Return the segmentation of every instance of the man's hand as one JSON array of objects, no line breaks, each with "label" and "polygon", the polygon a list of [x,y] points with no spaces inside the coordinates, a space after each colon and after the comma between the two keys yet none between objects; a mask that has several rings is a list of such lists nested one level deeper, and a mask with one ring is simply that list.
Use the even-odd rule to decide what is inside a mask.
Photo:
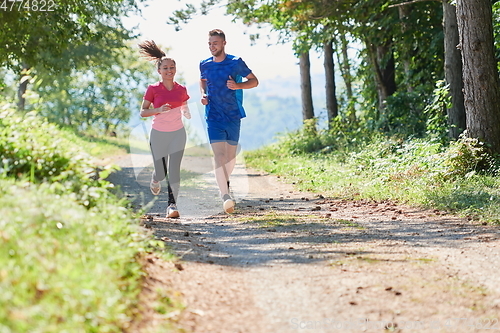
[{"label": "man's hand", "polygon": [[206,94],[203,94],[201,99],[201,103],[202,105],[206,105],[210,102],[208,102],[208,98]]},{"label": "man's hand", "polygon": [[239,89],[238,85],[230,75],[228,80],[226,84],[228,88],[232,90],[236,90]]}]

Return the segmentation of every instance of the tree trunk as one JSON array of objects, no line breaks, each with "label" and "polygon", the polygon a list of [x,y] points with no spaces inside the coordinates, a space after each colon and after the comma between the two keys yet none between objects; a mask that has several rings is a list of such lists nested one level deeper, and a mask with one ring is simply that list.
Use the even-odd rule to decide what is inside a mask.
[{"label": "tree trunk", "polygon": [[[407,91],[410,92],[414,91],[414,87],[410,84],[411,80],[411,60],[413,55],[407,51],[400,55],[402,60],[404,72],[404,81],[407,87]],[[398,7],[399,16],[401,23],[401,29],[402,35],[406,38],[411,38],[408,36],[406,36],[408,29],[408,18],[411,13],[411,6],[407,5]]]},{"label": "tree trunk", "polygon": [[25,108],[26,99],[25,98],[25,94],[27,90],[28,85],[31,78],[29,74],[30,68],[25,63],[21,72],[20,79],[20,84],[19,84],[17,93],[18,99],[18,110],[22,112]]},{"label": "tree trunk", "polygon": [[300,68],[301,86],[302,108],[303,120],[311,119],[314,118],[314,113],[312,97],[312,92],[310,72],[310,65],[309,50],[300,54]]},{"label": "tree trunk", "polygon": [[463,93],[462,66],[461,52],[457,47],[459,43],[459,37],[457,24],[456,7],[445,0],[443,3],[443,18],[444,40],[444,47],[445,57],[444,61],[445,77],[446,82],[449,86],[450,95],[452,104],[451,108],[447,109],[449,129],[449,136],[454,139],[458,139],[460,134],[466,129],[466,118]]},{"label": "tree trunk", "polygon": [[355,123],[357,121],[355,111],[355,101],[353,97],[352,82],[352,78],[350,69],[350,65],[348,53],[348,42],[344,32],[339,33],[339,37],[340,35],[342,60],[338,54],[338,61],[341,74],[343,78],[346,89],[347,101],[347,117],[351,123]]},{"label": "tree trunk", "polygon": [[392,42],[388,41],[384,45],[379,45],[367,44],[374,72],[379,104],[379,110],[383,110],[385,107],[385,100],[396,91],[395,72],[395,62],[392,47]]},{"label": "tree trunk", "polygon": [[492,21],[492,6],[490,0],[457,0],[457,20],[462,54],[464,89],[464,100],[466,115],[466,124],[468,135],[488,144],[492,153],[500,153],[500,83],[494,51],[494,45]]},{"label": "tree trunk", "polygon": [[327,113],[329,128],[331,128],[331,124],[334,118],[338,117],[338,104],[336,96],[336,91],[335,72],[333,54],[333,45],[332,40],[324,43],[323,47],[324,49],[324,63],[325,77],[326,85],[325,83],[326,95],[326,105]]}]

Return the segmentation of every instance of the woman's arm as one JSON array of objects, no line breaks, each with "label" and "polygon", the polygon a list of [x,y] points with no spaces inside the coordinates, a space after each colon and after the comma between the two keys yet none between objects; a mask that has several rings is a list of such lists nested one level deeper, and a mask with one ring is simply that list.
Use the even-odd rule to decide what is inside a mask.
[{"label": "woman's arm", "polygon": [[187,102],[184,102],[181,107],[181,112],[184,116],[185,118],[190,119],[191,119],[191,115]]},{"label": "woman's arm", "polygon": [[161,113],[170,111],[170,105],[167,103],[158,108],[150,108],[152,103],[150,101],[144,100],[143,100],[140,112],[141,117],[149,117]]}]

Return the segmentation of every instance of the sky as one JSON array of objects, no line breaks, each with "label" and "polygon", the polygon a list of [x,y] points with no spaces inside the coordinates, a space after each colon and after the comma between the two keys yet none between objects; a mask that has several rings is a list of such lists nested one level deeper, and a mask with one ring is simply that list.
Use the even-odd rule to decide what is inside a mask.
[{"label": "sky", "polygon": [[[140,40],[154,40],[157,44],[170,49],[166,54],[176,60],[178,77],[182,76],[188,86],[197,83],[199,79],[199,61],[210,56],[208,48],[208,31],[215,28],[222,29],[226,35],[226,52],[241,57],[259,80],[276,80],[276,84],[280,84],[280,79],[296,79],[299,86],[299,72],[298,61],[293,52],[291,43],[276,45],[278,41],[278,34],[268,29],[258,29],[254,27],[248,27],[239,22],[231,22],[231,17],[225,16],[223,8],[218,8],[211,11],[205,16],[198,15],[194,18],[179,31],[175,31],[175,27],[166,23],[173,10],[184,8],[186,2],[197,5],[201,0],[180,1],[176,0],[150,0],[143,3],[147,6],[142,8],[142,15],[123,19],[126,27],[138,26],[138,30],[141,35]],[[311,74],[322,73],[322,60],[317,53],[311,51]],[[249,35],[258,32],[262,36],[253,46]]]}]

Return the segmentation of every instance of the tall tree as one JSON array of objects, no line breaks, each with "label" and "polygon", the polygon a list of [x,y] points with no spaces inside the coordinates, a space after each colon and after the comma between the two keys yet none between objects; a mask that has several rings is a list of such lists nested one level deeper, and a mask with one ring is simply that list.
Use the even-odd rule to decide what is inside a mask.
[{"label": "tall tree", "polygon": [[157,79],[157,75],[154,65],[140,58],[136,45],[122,48],[118,59],[103,59],[102,63],[94,65],[86,69],[71,70],[70,75],[63,73],[40,73],[38,77],[40,83],[33,88],[41,99],[37,108],[49,121],[81,130],[92,128],[102,132],[116,131],[119,126],[125,124],[130,118],[132,112],[138,110],[146,87]]},{"label": "tall tree", "polygon": [[445,80],[449,87],[451,102],[451,107],[447,109],[447,112],[450,138],[457,139],[466,127],[466,118],[463,93],[462,66],[462,62],[460,50],[458,49],[459,39],[456,11],[456,6],[451,4],[446,0],[443,3],[443,19],[444,41],[444,58]]},{"label": "tall tree", "polygon": [[301,88],[302,108],[303,120],[306,120],[314,118],[314,112],[312,96],[312,91],[310,71],[310,64],[309,51],[302,51],[299,57],[300,61],[299,66],[300,66]]},{"label": "tall tree", "polygon": [[[425,115],[423,111],[432,94],[435,82],[443,77],[442,7],[441,3],[434,1],[403,1],[397,5],[394,0],[340,0],[336,1],[314,0],[203,0],[202,12],[213,5],[225,5],[228,14],[240,19],[246,24],[269,24],[280,33],[281,40],[294,40],[296,37],[318,49],[323,48],[323,41],[345,31],[355,40],[362,41],[366,46],[360,53],[360,61],[359,81],[363,83],[362,101],[365,106],[362,116],[373,129],[408,128],[407,133],[422,134],[425,129]],[[184,22],[195,10],[190,6],[180,14],[174,23]],[[348,119],[356,120],[355,106],[349,104]],[[402,5],[411,7],[396,9]]]},{"label": "tall tree", "polygon": [[[109,51],[123,46],[125,41],[133,37],[131,32],[125,30],[120,19],[131,11],[137,10],[137,2],[145,0],[107,0],[97,1],[75,0],[55,0],[53,1],[4,1],[0,10],[0,46],[0,66],[5,66],[14,70],[19,76],[20,85],[19,94],[22,99],[28,82],[25,76],[29,69],[35,72],[39,69],[55,72],[64,71],[69,72],[70,69],[88,65],[94,62],[110,56]],[[24,101],[20,99],[19,106],[24,107]],[[87,53],[81,52],[82,47],[86,48]]]},{"label": "tall tree", "polygon": [[371,65],[373,69],[378,97],[378,104],[379,110],[384,110],[387,98],[396,92],[395,60],[392,47],[392,42],[389,38],[385,43],[373,43],[369,40],[366,41],[367,51],[369,54]]},{"label": "tall tree", "polygon": [[492,19],[492,5],[490,0],[457,0],[457,18],[463,67],[464,94],[467,130],[470,137],[476,138],[488,144],[492,152],[500,155],[500,83],[494,50]]},{"label": "tall tree", "polygon": [[334,53],[333,46],[333,42],[331,39],[324,42],[324,62],[325,78],[326,100],[326,104],[328,124],[330,128],[332,122],[338,115],[338,104],[336,94],[335,70],[333,57]]},{"label": "tall tree", "polygon": [[349,59],[348,50],[349,43],[346,37],[346,32],[340,29],[338,36],[339,36],[340,44],[337,48],[337,57],[339,65],[339,69],[345,85],[347,102],[347,117],[351,123],[357,122],[357,119],[355,109],[355,98],[353,92],[353,78],[351,72],[351,64]]}]

